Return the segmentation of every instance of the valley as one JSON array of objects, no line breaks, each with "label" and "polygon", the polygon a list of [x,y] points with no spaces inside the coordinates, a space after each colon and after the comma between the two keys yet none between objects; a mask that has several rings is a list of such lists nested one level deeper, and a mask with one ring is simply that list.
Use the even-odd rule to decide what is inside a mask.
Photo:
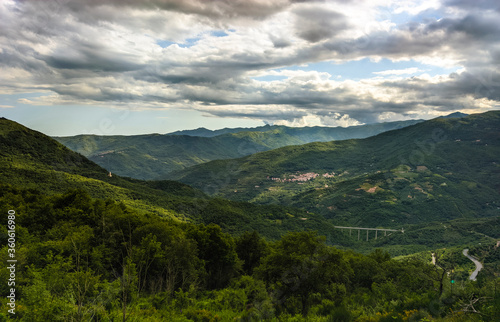
[{"label": "valley", "polygon": [[[471,292],[492,298],[476,305],[488,319],[494,316],[498,299],[490,292],[497,284],[500,268],[500,159],[500,111],[463,117],[435,119],[362,139],[353,139],[283,146],[276,149],[263,145],[262,151],[235,158],[228,149],[223,159],[188,161],[179,159],[180,168],[165,170],[166,180],[149,181],[122,176],[89,160],[78,151],[94,151],[98,159],[131,153],[127,146],[136,146],[135,155],[142,160],[141,148],[160,152],[171,137],[157,135],[124,138],[72,137],[73,151],[51,138],[6,119],[0,119],[0,212],[15,211],[19,234],[19,271],[22,298],[19,313],[25,320],[40,321],[59,319],[127,319],[136,313],[142,319],[190,321],[260,320],[289,319],[326,321],[332,317],[349,321],[399,319],[451,321],[457,317],[451,310],[462,312]],[[219,158],[229,146],[220,135],[247,137],[248,131],[216,135],[200,130],[206,137],[178,136],[198,157],[212,147],[206,139],[220,139],[213,156]],[[465,247],[483,267],[474,281],[468,280],[476,265],[462,254]],[[39,298],[39,293],[54,298],[49,304]],[[454,288],[449,283],[456,280],[462,283]],[[147,170],[145,163],[132,166]],[[101,295],[110,298],[109,302],[99,300]]]}]

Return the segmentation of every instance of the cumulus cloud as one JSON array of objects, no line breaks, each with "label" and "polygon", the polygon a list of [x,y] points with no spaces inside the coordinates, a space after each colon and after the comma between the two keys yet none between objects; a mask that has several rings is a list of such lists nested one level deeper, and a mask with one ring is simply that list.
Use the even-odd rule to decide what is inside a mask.
[{"label": "cumulus cloud", "polygon": [[[437,1],[339,1],[189,0],[106,0],[76,1],[4,0],[0,5],[0,93],[43,92],[50,94],[22,102],[33,104],[89,104],[143,108],[176,108],[195,109],[216,117],[236,117],[258,119],[278,124],[301,125],[313,124],[334,125],[350,125],[436,114],[462,109],[481,111],[498,107],[500,100],[500,14],[497,1],[480,1],[471,9],[470,2],[457,0]],[[324,71],[303,69],[302,65],[332,60],[339,64],[365,58],[373,60],[410,61],[421,64],[459,68],[459,73],[428,76],[421,67],[391,68],[354,80],[345,75],[341,81]],[[411,18],[401,23],[397,18],[403,12]]]}]

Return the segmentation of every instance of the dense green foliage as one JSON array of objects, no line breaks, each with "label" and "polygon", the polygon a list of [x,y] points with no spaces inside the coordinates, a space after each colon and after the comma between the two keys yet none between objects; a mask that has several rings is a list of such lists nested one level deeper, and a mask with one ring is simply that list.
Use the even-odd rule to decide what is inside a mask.
[{"label": "dense green foliage", "polygon": [[[146,321],[262,321],[369,321],[408,320],[493,321],[500,296],[494,293],[495,281],[487,270],[477,282],[469,282],[466,277],[453,276],[458,282],[452,291],[446,272],[459,265],[452,256],[439,257],[438,267],[414,258],[395,260],[381,250],[363,255],[326,246],[325,239],[312,232],[289,233],[275,242],[267,242],[254,232],[235,237],[223,232],[216,224],[199,225],[163,219],[155,215],[142,215],[115,201],[94,199],[84,191],[76,190],[60,195],[46,196],[35,190],[19,189],[4,185],[0,187],[0,212],[16,209],[17,246],[16,315],[6,314],[6,306],[2,301],[2,319],[29,321],[104,321],[121,320]],[[2,227],[0,258],[5,262],[7,255],[6,230]],[[493,245],[476,249],[487,257],[492,255]],[[4,298],[11,290],[2,282],[0,292]],[[6,280],[9,273],[5,268],[0,271],[2,281]],[[471,313],[472,309],[481,313]]]},{"label": "dense green foliage", "polygon": [[463,118],[434,119],[398,130],[386,132],[367,139],[314,143],[277,149],[237,159],[212,161],[172,174],[171,179],[178,180],[199,188],[204,188],[216,173],[226,170],[225,180],[214,194],[235,200],[248,200],[262,204],[285,204],[303,208],[320,214],[338,224],[373,227],[400,227],[404,225],[459,218],[498,216],[500,212],[500,112],[495,111]]},{"label": "dense green foliage", "polygon": [[365,138],[386,131],[411,125],[421,121],[401,121],[344,128],[338,127],[333,128],[323,127],[292,128],[284,126],[268,126],[253,128],[226,129],[215,131],[211,131],[204,129],[176,132],[171,135],[162,135],[158,134],[129,136],[109,136],[81,135],[70,137],[55,137],[58,141],[74,151],[80,153],[110,171],[119,175],[140,179],[154,180],[163,179],[170,172],[213,160],[235,158],[290,145],[298,145],[318,141],[326,141],[355,138]]}]

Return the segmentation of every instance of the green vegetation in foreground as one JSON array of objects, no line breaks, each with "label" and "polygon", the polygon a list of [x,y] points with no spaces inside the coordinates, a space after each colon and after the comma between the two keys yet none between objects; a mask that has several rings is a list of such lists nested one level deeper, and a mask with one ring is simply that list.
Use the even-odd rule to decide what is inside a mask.
[{"label": "green vegetation in foreground", "polygon": [[[144,215],[112,200],[93,199],[86,192],[79,190],[48,196],[34,190],[20,189],[2,185],[0,189],[0,213],[16,210],[16,315],[7,313],[6,301],[2,301],[0,319],[27,321],[108,321],[123,320],[146,321],[493,321],[499,314],[500,295],[494,292],[500,285],[499,272],[487,269],[480,273],[477,282],[470,282],[462,271],[469,269],[455,253],[436,250],[437,266],[418,258],[391,259],[388,254],[380,250],[364,255],[327,246],[324,239],[313,232],[291,232],[274,242],[268,242],[255,233],[247,232],[236,237],[223,232],[216,224],[202,225],[178,222],[153,215]],[[499,249],[490,244],[472,250],[485,259],[498,263]],[[0,258],[4,263],[7,258],[7,228],[2,225]],[[11,293],[6,283],[1,283],[0,292],[4,298]],[[4,266],[0,271],[0,279],[7,280],[10,273]]]},{"label": "green vegetation in foreground", "polygon": [[241,128],[212,131],[204,129],[176,132],[170,135],[155,134],[130,136],[111,136],[81,135],[69,137],[54,137],[58,141],[74,151],[80,153],[109,171],[119,175],[138,179],[151,180],[164,179],[169,172],[183,169],[187,167],[213,160],[235,158],[290,145],[298,145],[316,141],[326,141],[356,138],[363,138],[375,135],[382,132],[415,124],[422,120],[412,120],[348,127],[318,127],[292,128],[284,126],[267,126],[245,129]]},{"label": "green vegetation in foreground", "polygon": [[192,167],[172,174],[171,179],[178,180],[198,188],[203,188],[212,180],[215,174],[221,174],[219,190],[207,192],[233,200],[247,200],[261,204],[284,204],[301,208],[320,214],[338,225],[395,228],[405,225],[457,219],[499,216],[500,209],[500,112],[493,111],[461,118],[439,118],[397,130],[389,131],[367,139],[312,143],[304,145],[285,147],[237,159],[214,161]]}]

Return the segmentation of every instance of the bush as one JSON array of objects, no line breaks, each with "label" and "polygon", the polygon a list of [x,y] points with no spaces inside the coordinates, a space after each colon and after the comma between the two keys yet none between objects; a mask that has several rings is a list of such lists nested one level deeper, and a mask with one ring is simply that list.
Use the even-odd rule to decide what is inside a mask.
[{"label": "bush", "polygon": [[218,315],[211,312],[207,310],[190,310],[186,312],[185,316],[195,322],[213,322],[220,321],[221,319]]},{"label": "bush", "polygon": [[335,321],[336,322],[347,322],[352,321],[353,318],[349,310],[344,306],[340,306],[335,308],[334,308],[330,316],[329,316],[327,321],[331,322]]}]

